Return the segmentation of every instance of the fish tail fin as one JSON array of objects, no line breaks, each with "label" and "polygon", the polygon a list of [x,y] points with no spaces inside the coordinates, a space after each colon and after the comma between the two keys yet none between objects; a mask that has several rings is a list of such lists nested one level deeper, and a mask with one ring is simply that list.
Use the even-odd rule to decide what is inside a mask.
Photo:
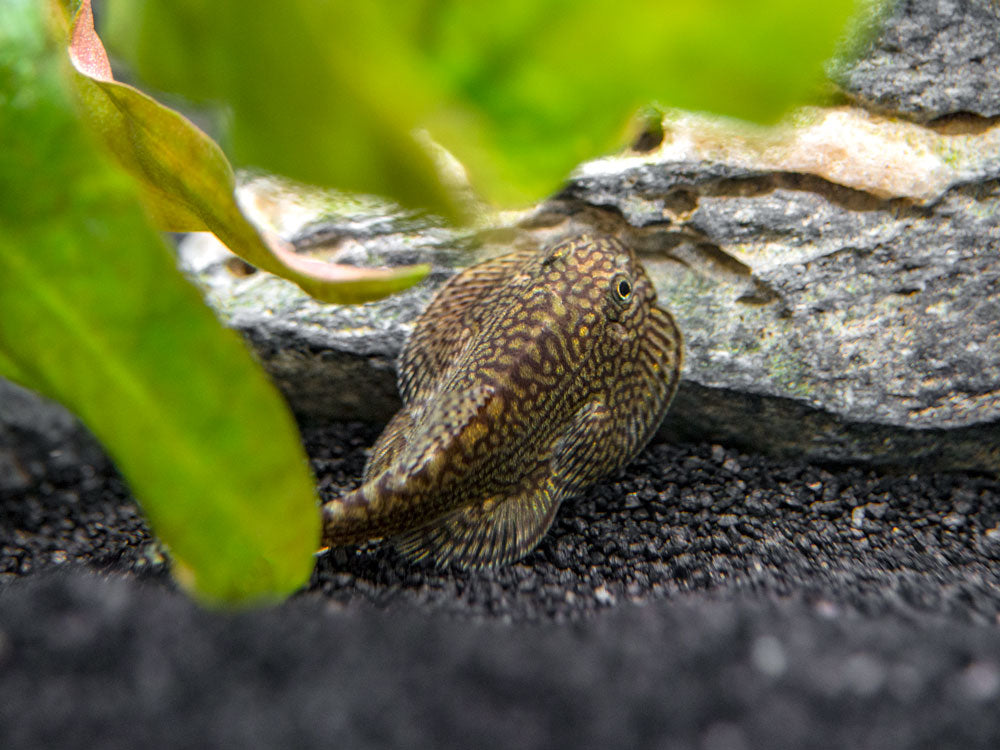
[{"label": "fish tail fin", "polygon": [[373,512],[371,492],[372,488],[368,482],[356,489],[323,504],[321,511],[322,517],[322,547],[340,546],[359,543],[378,535],[371,532]]}]

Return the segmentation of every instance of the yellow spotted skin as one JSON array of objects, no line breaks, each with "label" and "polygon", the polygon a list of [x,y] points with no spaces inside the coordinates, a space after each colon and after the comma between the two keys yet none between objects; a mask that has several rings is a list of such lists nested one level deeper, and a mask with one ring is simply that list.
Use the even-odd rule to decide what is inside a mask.
[{"label": "yellow spotted skin", "polygon": [[494,566],[517,560],[533,549],[548,529],[561,501],[631,460],[654,434],[676,390],[682,359],[682,337],[671,315],[656,305],[655,289],[632,250],[614,238],[582,235],[541,252],[518,252],[470,267],[445,284],[417,322],[399,361],[399,384],[404,404],[375,444],[360,488],[323,505],[325,546],[352,544],[378,537],[390,537],[410,557],[466,567]]}]

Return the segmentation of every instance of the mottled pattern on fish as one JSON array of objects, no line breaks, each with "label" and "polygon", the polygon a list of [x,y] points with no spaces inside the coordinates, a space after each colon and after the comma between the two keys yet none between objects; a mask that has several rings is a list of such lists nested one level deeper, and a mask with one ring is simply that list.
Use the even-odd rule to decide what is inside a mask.
[{"label": "mottled pattern on fish", "polygon": [[613,237],[580,236],[542,252],[518,252],[470,267],[445,284],[417,322],[400,358],[399,381],[404,407],[390,422],[374,447],[360,488],[323,505],[325,546],[351,544],[378,537],[391,537],[408,556],[471,567],[498,565],[519,559],[533,549],[549,528],[561,501],[631,460],[657,429],[677,386],[682,357],[682,337],[670,314],[656,306],[655,289],[633,252]]}]

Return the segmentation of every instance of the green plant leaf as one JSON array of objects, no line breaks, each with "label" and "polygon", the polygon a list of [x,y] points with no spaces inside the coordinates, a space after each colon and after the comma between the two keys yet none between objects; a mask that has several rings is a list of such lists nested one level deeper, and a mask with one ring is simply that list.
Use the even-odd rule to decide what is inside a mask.
[{"label": "green plant leaf", "polygon": [[489,198],[504,203],[536,199],[554,190],[577,163],[623,145],[629,119],[639,107],[652,103],[770,122],[818,89],[824,60],[832,54],[856,0],[804,3],[799,0],[635,0],[613,3],[602,0],[516,0],[493,4],[448,0],[288,1],[280,3],[227,0],[112,0],[109,15],[111,40],[151,84],[202,101],[226,102],[232,109],[232,147],[236,159],[312,182],[385,194],[412,204],[432,205],[441,192],[427,187],[426,160],[411,150],[414,130],[424,128],[469,168],[474,186]]},{"label": "green plant leaf", "polygon": [[555,190],[575,164],[621,147],[630,133],[630,118],[646,105],[702,111],[759,122],[772,122],[819,90],[824,62],[832,53],[855,4],[854,0],[808,3],[795,0],[628,0],[614,4],[603,0],[518,0],[507,3],[432,2],[436,10],[433,38],[424,37],[422,48],[459,106],[442,106],[428,127],[433,136],[489,184],[488,193],[504,202],[540,196]]},{"label": "green plant leaf", "polygon": [[419,282],[430,269],[425,265],[386,269],[372,269],[327,263],[297,254],[288,244],[275,235],[258,230],[244,217],[234,197],[235,182],[231,166],[218,145],[186,118],[130,86],[114,81],[105,49],[94,31],[90,0],[83,0],[71,16],[66,3],[60,5],[68,28],[69,53],[74,67],[73,82],[87,123],[92,125],[117,160],[139,182],[144,202],[161,229],[172,231],[211,231],[234,252],[255,266],[289,279],[322,302],[353,303],[381,298]]},{"label": "green plant leaf", "polygon": [[180,0],[168,3],[119,3],[109,9],[108,39],[116,38],[128,49],[140,49],[150,81],[162,89],[178,91],[203,102],[225,101],[236,113],[229,139],[239,164],[267,169],[308,183],[337,186],[347,190],[388,195],[408,206],[426,207],[447,217],[461,217],[464,209],[454,191],[440,179],[432,153],[413,135],[428,107],[438,98],[431,79],[410,67],[410,49],[396,37],[396,16],[411,14],[403,4],[293,0],[286,2],[204,3],[199,0]]},{"label": "green plant leaf", "polygon": [[108,449],[138,498],[156,534],[169,546],[179,579],[204,598],[232,602],[284,594],[303,584],[311,571],[320,522],[311,477],[292,417],[234,332],[221,328],[194,288],[178,273],[173,255],[149,225],[130,178],[110,164],[82,129],[66,87],[65,48],[49,38],[36,0],[6,0],[0,10],[0,196],[0,369],[23,383],[63,402],[84,421]]},{"label": "green plant leaf", "polygon": [[22,371],[20,367],[0,350],[0,377],[2,377],[20,384],[27,380],[27,376]]}]

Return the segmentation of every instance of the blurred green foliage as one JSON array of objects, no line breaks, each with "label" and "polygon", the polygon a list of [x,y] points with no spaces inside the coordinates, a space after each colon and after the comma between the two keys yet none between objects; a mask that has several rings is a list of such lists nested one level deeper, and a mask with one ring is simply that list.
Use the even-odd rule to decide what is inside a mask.
[{"label": "blurred green foliage", "polygon": [[115,81],[103,44],[94,31],[89,0],[79,3],[78,12],[73,12],[74,3],[62,0],[59,4],[69,28],[69,50],[74,69],[72,79],[83,119],[98,135],[121,166],[136,180],[144,203],[160,229],[179,232],[213,231],[231,250],[255,266],[291,280],[320,301],[340,303],[356,303],[380,298],[415,284],[429,272],[427,264],[383,269],[362,268],[321,262],[297,253],[277,236],[251,224],[236,202],[234,172],[219,146],[186,118],[131,86]]},{"label": "blurred green foliage", "polygon": [[109,39],[151,85],[196,99],[230,105],[234,159],[314,183],[387,195],[406,203],[454,214],[453,196],[437,178],[413,132],[423,128],[468,167],[475,188],[490,201],[507,204],[540,198],[557,188],[576,164],[622,145],[631,115],[649,102],[767,122],[817,91],[825,60],[831,55],[856,2],[850,0],[804,3],[799,0],[512,0],[502,3],[478,3],[461,0],[368,0],[364,2],[235,0],[109,0]]},{"label": "blurred green foliage", "polygon": [[[110,452],[138,498],[156,533],[170,548],[180,580],[209,600],[236,601],[287,594],[308,578],[320,530],[312,479],[292,418],[235,333],[222,328],[191,285],[179,274],[174,256],[148,222],[131,179],[108,161],[82,127],[68,92],[65,48],[48,35],[37,0],[6,0],[0,6],[0,282],[0,373],[66,404],[88,425]],[[58,25],[60,12],[49,14]]]}]

